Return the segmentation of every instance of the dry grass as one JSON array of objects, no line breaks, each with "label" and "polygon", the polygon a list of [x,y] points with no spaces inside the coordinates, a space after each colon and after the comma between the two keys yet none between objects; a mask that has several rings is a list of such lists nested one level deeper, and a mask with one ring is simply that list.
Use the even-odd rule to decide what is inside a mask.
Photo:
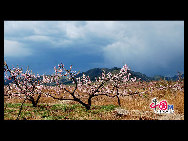
[{"label": "dry grass", "polygon": [[[112,98],[104,96],[100,96],[92,98],[92,105],[91,110],[88,111],[82,106],[78,103],[74,101],[62,101],[56,100],[50,97],[42,96],[39,101],[39,107],[35,108],[31,107],[30,101],[26,101],[25,111],[30,111],[26,117],[29,120],[35,120],[58,119],[65,120],[65,119],[80,120],[136,120],[184,120],[184,90],[161,89],[156,88],[159,83],[165,85],[167,84],[172,85],[176,82],[168,82],[158,81],[151,93],[146,91],[150,87],[146,87],[145,93],[141,96],[126,96],[124,97],[120,96],[121,104],[121,109],[129,111],[136,110],[141,114],[134,115],[128,114],[124,114],[118,113],[119,111],[115,108],[119,107],[118,105],[117,98]],[[166,114],[163,116],[154,114],[154,110],[149,107],[154,97],[156,97],[158,101],[165,100],[170,104],[174,104],[174,114]],[[23,99],[15,98],[9,99],[6,97],[4,98],[5,108],[5,120],[15,119],[16,113],[18,113],[19,106],[16,108],[12,108],[6,105],[13,103],[22,103]],[[128,87],[133,91],[138,90],[136,91],[142,92],[144,91],[141,86],[137,87],[133,86]],[[40,105],[48,108],[43,108],[43,112],[40,113]],[[83,101],[87,103],[87,98],[82,98]],[[66,108],[67,106],[69,110],[61,110]],[[10,110],[11,115],[13,116],[8,116]],[[113,108],[109,108],[110,104]],[[59,109],[53,107],[58,107],[59,104]],[[107,109],[109,110],[105,110],[105,106]],[[147,81],[143,83],[148,83]],[[24,116],[21,117],[24,118]]]}]

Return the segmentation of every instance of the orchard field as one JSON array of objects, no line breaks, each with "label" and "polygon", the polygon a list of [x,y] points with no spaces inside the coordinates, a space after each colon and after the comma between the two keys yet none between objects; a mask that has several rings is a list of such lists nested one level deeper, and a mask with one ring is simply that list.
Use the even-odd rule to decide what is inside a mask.
[{"label": "orchard field", "polygon": [[[79,78],[74,77],[79,73],[71,71],[72,67],[71,65],[69,70],[65,68],[63,64],[59,65],[57,69],[54,66],[55,75],[47,76],[43,76],[41,80],[37,79],[39,76],[32,74],[32,72],[28,70],[24,73],[19,67],[10,69],[6,63],[4,63],[4,68],[7,78],[15,80],[11,83],[4,86],[4,120],[77,120],[184,120],[184,79],[180,79],[176,81],[169,81],[163,80],[146,82],[136,78],[129,78],[128,67],[125,65],[118,74],[112,74],[103,72],[99,78],[96,78],[96,82],[91,82],[89,76],[84,75]],[[163,100],[167,101],[169,105],[173,105],[174,113],[154,113],[154,109],[150,107],[153,98],[157,98],[157,103]],[[73,84],[69,85],[59,84],[59,78],[63,76],[72,80]],[[45,85],[46,83],[50,83],[55,81],[57,85],[53,86]]]}]

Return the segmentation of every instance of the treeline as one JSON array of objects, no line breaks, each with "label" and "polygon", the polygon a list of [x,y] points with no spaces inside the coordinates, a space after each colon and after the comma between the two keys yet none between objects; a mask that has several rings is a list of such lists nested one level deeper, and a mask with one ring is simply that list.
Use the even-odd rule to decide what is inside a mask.
[{"label": "treeline", "polygon": [[[103,70],[107,73],[110,72],[113,74],[115,74],[119,72],[121,68],[120,68],[115,67],[110,69],[108,68],[94,68],[89,70],[85,72],[80,73],[76,76],[77,78],[82,76],[84,74],[90,77],[91,81],[95,81],[95,77],[100,77]],[[131,74],[130,78],[135,78],[133,77],[140,78],[141,78],[141,81],[153,81],[151,80],[155,81],[162,80],[172,81],[176,81],[180,78],[178,77],[180,76],[176,75],[172,77],[167,77],[159,75],[157,75],[153,77],[146,76],[146,75],[139,72],[135,72],[131,70],[128,70]],[[72,81],[65,78],[62,78],[61,81],[64,84],[72,84]],[[4,80],[4,85],[7,85],[13,81],[11,80],[6,80],[8,79]],[[184,78],[184,74],[181,74],[181,78]],[[52,86],[56,84],[50,83],[52,84],[48,84]]]}]

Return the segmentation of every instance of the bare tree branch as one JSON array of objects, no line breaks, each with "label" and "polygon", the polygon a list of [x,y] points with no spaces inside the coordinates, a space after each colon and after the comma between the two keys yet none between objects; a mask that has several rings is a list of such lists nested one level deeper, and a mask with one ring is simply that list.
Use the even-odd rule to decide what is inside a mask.
[{"label": "bare tree branch", "polygon": [[62,100],[75,100],[73,99],[68,99],[55,97],[48,93],[47,95],[48,95],[53,98],[55,99]]}]

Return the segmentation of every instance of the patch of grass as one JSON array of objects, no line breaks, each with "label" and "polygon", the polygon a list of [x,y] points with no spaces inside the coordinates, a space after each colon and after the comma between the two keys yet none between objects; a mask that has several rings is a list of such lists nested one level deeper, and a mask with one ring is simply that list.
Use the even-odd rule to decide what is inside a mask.
[{"label": "patch of grass", "polygon": [[102,108],[101,109],[108,111],[109,111],[113,110],[117,107],[119,106],[111,105],[104,105],[100,107]]},{"label": "patch of grass", "polygon": [[[112,112],[116,106],[112,105],[93,106],[92,105],[91,110],[86,110],[82,105],[78,104],[55,104],[50,106],[46,104],[39,104],[38,107],[33,107],[32,104],[25,104],[24,103],[22,112],[20,116],[20,120],[25,120],[23,119],[32,120],[104,120],[105,118],[105,114]],[[21,103],[11,103],[7,104],[7,107],[4,112],[4,119],[7,120],[15,120],[19,111],[19,109],[21,105]]]}]

